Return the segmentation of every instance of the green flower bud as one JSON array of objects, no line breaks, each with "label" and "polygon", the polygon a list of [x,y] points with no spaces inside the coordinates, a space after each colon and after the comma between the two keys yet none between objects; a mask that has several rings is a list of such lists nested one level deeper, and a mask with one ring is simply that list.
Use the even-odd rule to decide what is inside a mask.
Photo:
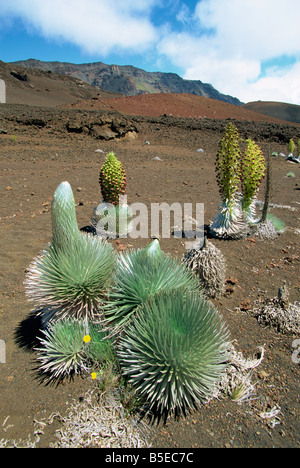
[{"label": "green flower bud", "polygon": [[104,202],[113,204],[118,206],[119,202],[119,196],[124,194],[126,190],[126,174],[124,168],[122,164],[115,156],[113,152],[108,153],[108,154],[100,172],[99,181]]}]

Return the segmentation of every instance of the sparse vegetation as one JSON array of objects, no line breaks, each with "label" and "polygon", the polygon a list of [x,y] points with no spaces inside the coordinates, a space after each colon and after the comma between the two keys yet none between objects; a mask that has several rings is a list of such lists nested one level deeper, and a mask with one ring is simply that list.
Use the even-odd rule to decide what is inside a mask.
[{"label": "sparse vegetation", "polygon": [[[8,133],[1,133],[3,161],[1,174],[5,185],[1,206],[2,239],[7,247],[2,251],[1,338],[7,340],[7,363],[1,367],[2,387],[5,394],[2,407],[1,436],[9,439],[0,441],[1,446],[21,446],[11,439],[21,434],[22,438],[35,431],[29,446],[46,445],[56,437],[58,447],[137,447],[146,446],[141,424],[130,417],[147,408],[147,402],[129,382],[121,369],[117,353],[129,327],[133,327],[140,312],[157,300],[162,291],[139,305],[121,329],[108,329],[107,322],[98,324],[105,327],[111,339],[112,360],[105,360],[98,347],[96,337],[85,327],[79,333],[78,358],[81,350],[92,350],[93,343],[99,352],[88,358],[84,356],[84,366],[78,366],[79,378],[71,364],[64,378],[59,377],[59,385],[39,386],[31,367],[34,357],[38,358],[40,351],[31,354],[20,349],[32,350],[43,347],[37,336],[47,337],[44,332],[64,324],[68,319],[56,314],[56,306],[43,307],[42,322],[33,313],[29,316],[20,285],[29,259],[49,237],[51,195],[60,174],[67,172],[72,182],[79,185],[75,207],[79,223],[83,225],[90,216],[91,203],[98,199],[99,189],[96,176],[93,184],[91,177],[98,165],[95,149],[106,151],[116,148],[121,152],[130,173],[132,198],[146,204],[179,196],[185,201],[204,201],[206,221],[214,212],[217,202],[213,160],[224,122],[207,118],[188,120],[165,117],[134,120],[141,135],[137,141],[101,141],[90,134],[68,134],[64,124],[70,120],[68,111],[35,110],[22,106],[22,124],[13,115],[14,111],[20,119],[19,107],[1,107],[1,117],[6,111],[13,118],[1,121],[1,127]],[[267,360],[259,369],[246,366],[231,352],[219,382],[211,396],[215,400],[198,411],[191,411],[186,420],[176,421],[169,417],[166,426],[156,428],[150,439],[157,446],[187,446],[200,444],[204,446],[292,446],[296,444],[296,407],[298,368],[292,360],[292,352],[296,353],[296,333],[277,335],[271,328],[271,313],[267,324],[252,317],[257,298],[267,298],[276,281],[285,278],[290,287],[290,297],[297,297],[297,238],[296,234],[298,167],[285,162],[280,152],[286,153],[289,134],[298,137],[297,129],[283,126],[240,121],[238,127],[244,135],[259,141],[266,154],[276,149],[279,156],[272,158],[273,201],[281,205],[270,204],[270,209],[287,223],[287,233],[277,237],[275,242],[254,239],[252,230],[247,240],[232,242],[213,239],[212,243],[226,256],[228,272],[225,295],[219,293],[213,300],[227,322],[238,349],[244,350],[264,344]],[[171,238],[160,243],[169,256],[180,259],[185,249],[182,240]],[[143,250],[144,240],[110,240],[115,255],[138,246]],[[95,111],[88,123],[88,112],[80,112],[80,128],[91,129]],[[46,124],[42,129],[34,125],[34,115],[41,115]],[[66,351],[71,334],[64,333],[62,352]],[[286,167],[292,167],[296,175],[295,179],[286,178]],[[271,422],[271,416],[281,407],[283,412],[276,417],[276,428]],[[17,131],[18,145],[11,145],[10,135]],[[252,309],[240,307],[246,297]],[[292,309],[279,307],[283,317]],[[74,237],[82,235],[75,223]],[[63,243],[64,234],[57,236],[57,244]],[[14,342],[14,330],[23,339]],[[109,303],[109,286],[103,297]],[[295,324],[293,308],[289,322]],[[46,428],[55,419],[55,427]],[[203,298],[204,290],[195,292]],[[70,321],[80,322],[76,317],[70,317]],[[49,376],[40,370],[42,379]],[[151,146],[142,144],[149,138]],[[204,152],[195,153],[200,145]],[[242,112],[237,106],[232,112]],[[99,97],[93,104],[100,105]],[[101,303],[99,311],[104,313]]]}]

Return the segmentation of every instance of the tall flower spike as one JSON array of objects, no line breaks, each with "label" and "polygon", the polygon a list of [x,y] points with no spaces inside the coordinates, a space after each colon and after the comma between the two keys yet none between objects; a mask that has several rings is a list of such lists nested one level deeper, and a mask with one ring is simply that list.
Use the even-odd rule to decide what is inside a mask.
[{"label": "tall flower spike", "polygon": [[252,223],[259,222],[255,218],[255,207],[254,202],[261,183],[265,175],[266,167],[264,156],[259,146],[255,144],[255,142],[248,138],[245,151],[241,160],[241,177],[242,199],[242,208],[249,222]]},{"label": "tall flower spike", "polygon": [[223,136],[220,141],[216,161],[216,169],[217,181],[221,198],[221,202],[218,213],[210,227],[211,235],[222,238],[235,238],[244,237],[248,229],[241,208],[238,193],[240,182],[240,155],[241,153],[239,145],[240,138],[236,127],[230,123],[226,128]]},{"label": "tall flower spike", "polygon": [[293,155],[293,154],[295,150],[295,144],[293,139],[290,139],[289,141],[288,150],[289,154]]},{"label": "tall flower spike", "polygon": [[103,165],[100,172],[99,181],[104,202],[113,204],[114,206],[119,204],[120,195],[121,197],[125,194],[127,181],[126,180],[126,175],[125,170],[121,162],[118,160],[113,152],[109,152]]},{"label": "tall flower spike", "polygon": [[229,205],[234,204],[236,194],[239,188],[240,176],[240,153],[241,155],[239,144],[240,138],[236,127],[230,123],[226,128],[223,136],[219,143],[218,154],[217,153],[216,166],[217,182],[219,186],[222,202],[226,203]]},{"label": "tall flower spike", "polygon": [[78,226],[76,216],[75,202],[73,192],[70,184],[66,181],[64,181],[56,189],[53,196],[51,210],[52,232],[52,241],[55,246],[62,249],[71,238],[75,238],[81,235]]}]

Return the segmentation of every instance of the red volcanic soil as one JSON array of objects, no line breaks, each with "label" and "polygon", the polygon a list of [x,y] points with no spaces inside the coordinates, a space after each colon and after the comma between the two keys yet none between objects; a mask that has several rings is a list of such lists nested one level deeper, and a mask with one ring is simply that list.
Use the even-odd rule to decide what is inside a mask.
[{"label": "red volcanic soil", "polygon": [[214,119],[225,119],[230,118],[243,121],[254,121],[261,122],[280,123],[279,119],[261,114],[248,109],[221,101],[199,96],[183,93],[162,93],[158,94],[145,94],[134,96],[127,96],[115,98],[101,98],[101,97],[78,101],[77,103],[66,106],[79,109],[102,110],[114,110],[122,113],[126,115],[134,115],[158,117],[165,114],[177,117],[201,119],[203,118]]}]

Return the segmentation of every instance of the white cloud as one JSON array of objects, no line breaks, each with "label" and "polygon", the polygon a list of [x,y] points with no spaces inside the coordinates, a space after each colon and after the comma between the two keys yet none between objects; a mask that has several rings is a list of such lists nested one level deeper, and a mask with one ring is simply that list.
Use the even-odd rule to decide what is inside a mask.
[{"label": "white cloud", "polygon": [[292,67],[284,70],[273,69],[275,70],[270,70],[266,76],[259,79],[243,90],[245,101],[249,102],[260,99],[260,100],[286,102],[300,105],[300,61]]},{"label": "white cloud", "polygon": [[1,7],[1,15],[19,15],[29,28],[33,28],[43,35],[49,38],[59,38],[77,45],[86,52],[105,55],[109,53],[122,50],[143,51],[156,40],[156,31],[148,18],[149,11],[158,0],[132,0],[128,2],[121,0],[11,0]]},{"label": "white cloud", "polygon": [[300,16],[300,0],[203,0],[198,2],[195,11],[195,17],[202,27],[215,29],[214,41],[224,55],[241,55],[251,59],[264,60],[270,57],[296,53],[300,52],[298,20]]},{"label": "white cloud", "polygon": [[179,8],[178,13],[177,11],[176,17],[177,21],[181,22],[182,23],[188,23],[191,19],[191,13],[189,8],[184,2]]},{"label": "white cloud", "polygon": [[217,47],[212,46],[211,39],[203,37],[197,40],[193,37],[186,34],[173,34],[163,39],[160,43],[159,49],[161,53],[165,55],[175,63],[185,69],[184,79],[199,80],[210,83],[221,92],[235,96],[241,99],[239,94],[242,90],[241,85],[258,77],[261,71],[260,62],[256,60],[248,60],[238,56],[234,57],[220,55]]},{"label": "white cloud", "polygon": [[199,30],[195,34],[195,23],[192,33],[173,33],[161,40],[158,47],[160,52],[185,70],[184,78],[195,79],[210,83],[222,93],[233,95],[245,102],[252,100],[280,100],[300,104],[299,79],[299,73],[300,61],[292,67],[277,69],[267,69],[262,77],[262,65],[264,61],[284,56],[295,57],[300,60],[300,37],[298,25],[298,19],[300,15],[300,0],[200,0],[197,5],[194,14],[194,20]]}]

